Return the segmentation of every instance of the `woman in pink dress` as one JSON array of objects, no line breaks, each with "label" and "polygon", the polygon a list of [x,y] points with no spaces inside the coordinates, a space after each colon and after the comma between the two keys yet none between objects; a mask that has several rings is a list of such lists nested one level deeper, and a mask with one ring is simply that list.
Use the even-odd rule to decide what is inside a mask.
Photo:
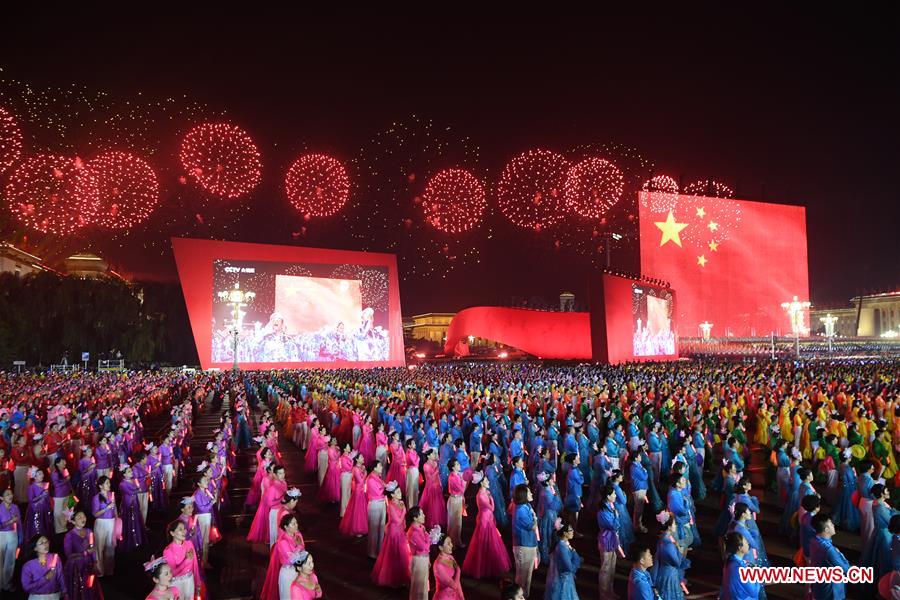
[{"label": "woman in pink dress", "polygon": [[289,596],[289,589],[295,576],[292,561],[296,552],[304,551],[304,541],[299,532],[299,526],[295,516],[290,514],[284,516],[279,524],[279,533],[278,538],[272,550],[264,584],[260,596],[261,600],[278,600]]},{"label": "woman in pink dress", "polygon": [[338,442],[336,437],[331,437],[327,446],[328,465],[324,479],[317,495],[317,500],[321,502],[332,503],[340,502],[340,462],[341,453],[338,447]]},{"label": "woman in pink dress", "polygon": [[406,511],[402,498],[402,490],[396,482],[389,482],[384,490],[389,494],[389,500],[387,504],[387,524],[382,544],[372,574],[372,580],[376,585],[392,587],[398,587],[410,583],[410,553],[405,531],[405,519]]},{"label": "woman in pink dress", "polygon": [[478,510],[476,525],[462,568],[464,574],[477,578],[487,578],[499,576],[509,571],[511,566],[510,560],[500,533],[497,528],[494,513],[495,504],[490,491],[490,484],[488,478],[483,476],[483,472],[477,471],[473,475],[473,483],[479,483],[479,489],[476,495],[476,502]]},{"label": "woman in pink dress", "polygon": [[460,582],[461,570],[452,555],[453,545],[452,541],[448,536],[444,536],[439,545],[440,552],[433,565],[433,572],[435,577],[436,589],[433,600],[465,600]]},{"label": "woman in pink dress", "polygon": [[406,456],[396,431],[392,431],[389,437],[390,466],[386,480],[387,482],[396,481],[401,487],[406,485]]},{"label": "woman in pink dress", "polygon": [[415,446],[415,440],[411,438],[406,441],[406,462],[407,466],[405,484],[406,501],[409,507],[417,506],[419,502],[419,465],[420,459]]},{"label": "woman in pink dress", "polygon": [[429,570],[430,562],[429,557],[431,542],[431,538],[424,525],[425,519],[424,513],[420,507],[416,506],[409,509],[407,516],[407,539],[410,547],[411,559],[410,571],[411,575],[409,600],[428,600],[429,584]]},{"label": "woman in pink dress", "polygon": [[304,463],[304,468],[307,473],[312,473],[316,471],[317,467],[317,459],[318,451],[320,448],[319,438],[323,435],[324,429],[320,428],[315,420],[310,430],[309,438]]},{"label": "woman in pink dress", "polygon": [[365,490],[366,470],[364,465],[365,461],[364,456],[360,453],[355,456],[355,463],[352,469],[352,478],[350,498],[344,514],[339,526],[340,533],[344,535],[360,537],[368,533],[368,503]]},{"label": "woman in pink dress", "polygon": [[280,465],[275,465],[272,469],[272,475],[271,482],[267,487],[262,497],[251,525],[247,538],[248,542],[268,545],[270,527],[276,526],[272,522],[283,497],[288,489],[285,480],[285,468]]},{"label": "woman in pink dress", "polygon": [[268,476],[267,468],[272,462],[272,456],[271,452],[267,447],[263,446],[257,453],[257,468],[249,491],[245,503],[245,507],[252,507],[257,505],[261,496],[261,484],[264,478]]},{"label": "woman in pink dress", "polygon": [[465,493],[466,483],[461,472],[461,464],[453,457],[448,464],[450,471],[448,478],[448,491],[449,495],[447,503],[447,514],[448,526],[447,533],[451,538],[455,546],[464,547],[461,540],[462,526],[462,520],[465,513]]},{"label": "woman in pink dress", "polygon": [[423,466],[425,481],[424,489],[419,500],[419,503],[426,515],[426,526],[429,530],[436,524],[446,529],[447,521],[446,505],[441,484],[438,462],[438,454],[436,449],[432,448],[427,451],[425,464]]},{"label": "woman in pink dress", "polygon": [[365,421],[362,425],[362,431],[357,446],[357,450],[364,456],[366,468],[371,467],[375,460],[375,444],[372,424],[367,416]]},{"label": "woman in pink dress", "polygon": [[172,585],[173,576],[171,569],[163,557],[145,564],[145,570],[150,572],[154,584],[154,588],[146,598],[145,600],[179,600],[180,596],[177,588]]},{"label": "woman in pink dress", "polygon": [[341,455],[339,460],[340,484],[340,507],[339,516],[343,518],[350,498],[352,483],[352,477],[353,463],[358,453],[351,450],[350,444],[346,444]]},{"label": "woman in pink dress", "polygon": [[384,430],[385,427],[383,423],[379,423],[377,427],[377,431],[375,435],[375,460],[382,463],[383,471],[387,473],[388,449],[388,438]]},{"label": "woman in pink dress", "polygon": [[290,587],[290,600],[312,600],[321,598],[323,594],[316,575],[314,572],[314,562],[311,556],[308,552],[303,551],[299,553],[296,560],[293,565],[296,572],[296,576]]}]

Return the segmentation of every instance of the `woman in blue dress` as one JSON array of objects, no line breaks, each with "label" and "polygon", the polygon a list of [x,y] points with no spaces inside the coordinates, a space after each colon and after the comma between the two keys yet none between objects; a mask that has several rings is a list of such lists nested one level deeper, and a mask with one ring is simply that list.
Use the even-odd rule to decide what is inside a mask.
[{"label": "woman in blue dress", "polygon": [[900,514],[889,505],[890,491],[882,484],[874,484],[871,489],[874,501],[873,506],[874,533],[872,543],[865,549],[861,560],[863,566],[874,566],[874,575],[876,583],[884,575],[891,571],[893,565],[891,545],[893,535],[889,528],[893,517]]},{"label": "woman in blue dress", "polygon": [[691,441],[685,443],[683,450],[684,455],[687,460],[688,470],[688,475],[692,492],[692,498],[695,500],[703,500],[707,494],[706,488],[702,478],[701,465],[702,460],[696,451]]},{"label": "woman in blue dress", "polygon": [[756,549],[759,555],[757,559],[758,566],[769,566],[769,562],[761,534],[758,527],[757,520],[760,513],[760,507],[759,500],[750,494],[751,484],[750,479],[746,476],[741,478],[735,487],[734,504],[736,508],[740,504],[746,505],[749,512],[745,525],[753,539],[749,543]]},{"label": "woman in blue dress", "polygon": [[685,477],[681,475],[673,473],[670,488],[668,494],[668,500],[667,507],[668,511],[672,513],[677,525],[676,532],[676,538],[680,547],[685,548],[690,547],[693,543],[693,532],[691,524],[693,516],[685,499],[684,491],[687,481]]},{"label": "woman in blue dress", "polygon": [[787,497],[781,517],[779,525],[779,532],[789,536],[793,534],[792,520],[793,514],[797,511],[799,504],[799,490],[801,482],[799,471],[803,468],[799,466],[799,451],[795,448],[791,450],[797,453],[792,456],[792,460],[790,470],[790,478]]},{"label": "woman in blue dress", "polygon": [[763,541],[758,532],[754,532],[751,528],[752,518],[752,513],[747,504],[738,501],[734,506],[734,518],[729,527],[729,533],[736,532],[741,534],[747,541],[750,547],[750,552],[745,558],[746,561],[754,566],[768,566],[768,560]]},{"label": "woman in blue dress", "polygon": [[538,480],[541,487],[541,500],[539,508],[539,530],[540,534],[539,545],[539,550],[542,562],[549,563],[551,555],[551,545],[555,531],[555,524],[563,507],[563,503],[553,478],[544,473],[538,473]]},{"label": "woman in blue dress", "polygon": [[850,463],[852,457],[849,448],[842,451],[839,469],[841,486],[838,501],[832,513],[832,520],[835,525],[851,532],[857,532],[860,527],[860,517],[858,509],[852,502],[853,493],[857,491],[857,478],[855,470]]},{"label": "woman in blue dress", "polygon": [[[652,512],[657,513],[664,509],[664,504],[658,491],[657,487],[657,483],[651,475],[648,480],[647,500]],[[640,460],[642,465],[647,472],[652,474],[652,461],[648,454],[644,452],[640,452]]]},{"label": "woman in blue dress", "polygon": [[578,515],[582,507],[582,503],[583,485],[584,481],[581,470],[579,469],[580,461],[580,456],[576,453],[566,455],[566,463],[570,466],[568,474],[564,507],[571,517],[571,523],[575,526],[577,525]]},{"label": "woman in blue dress", "polygon": [[691,516],[689,525],[691,532],[691,541],[690,546],[697,549],[701,544],[701,540],[696,518],[696,508],[694,502],[690,480],[685,471],[689,468],[686,462],[676,460],[671,467],[674,475],[680,475],[685,483],[682,493],[685,504]]},{"label": "woman in blue dress", "polygon": [[582,562],[581,558],[571,545],[570,541],[574,535],[574,531],[570,525],[564,524],[555,534],[555,542],[550,563],[547,574],[544,600],[579,600],[575,584],[575,575]]},{"label": "woman in blue dress", "polygon": [[629,552],[631,545],[635,540],[632,518],[627,508],[627,498],[620,485],[623,479],[622,473],[618,470],[614,470],[612,475],[609,480],[615,490],[616,496],[615,505],[618,513],[619,525],[619,534],[620,544],[625,554]]},{"label": "woman in blue dress", "polygon": [[499,467],[496,455],[492,454],[488,454],[484,460],[485,464],[484,471],[489,481],[489,490],[494,501],[494,515],[498,528],[507,526],[509,522],[508,506],[504,494],[505,487],[503,484],[499,474]]},{"label": "woman in blue dress", "polygon": [[657,591],[661,598],[668,600],[684,600],[684,591],[681,585],[683,580],[686,569],[690,568],[690,560],[685,557],[686,552],[682,550],[676,540],[677,526],[674,515],[664,510],[656,516],[661,528],[661,535],[658,545],[651,574]]},{"label": "woman in blue dress", "polygon": [[444,433],[441,437],[441,444],[439,450],[439,471],[442,487],[446,490],[447,486],[447,482],[449,475],[449,469],[448,464],[451,458],[455,457],[455,449],[452,443],[452,435],[449,433]]}]

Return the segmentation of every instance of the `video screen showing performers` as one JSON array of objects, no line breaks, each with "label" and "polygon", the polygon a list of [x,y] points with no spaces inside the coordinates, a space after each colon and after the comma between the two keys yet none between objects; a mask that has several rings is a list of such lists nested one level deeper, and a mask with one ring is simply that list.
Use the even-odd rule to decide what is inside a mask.
[{"label": "video screen showing performers", "polygon": [[672,323],[673,300],[671,292],[665,289],[633,283],[632,288],[633,351],[635,357],[660,356],[670,356],[676,354],[675,335]]},{"label": "video screen showing performers", "polygon": [[307,264],[253,261],[215,260],[213,264],[212,363],[225,363],[233,361],[236,329],[238,359],[240,363],[357,362],[388,361],[390,353],[389,316],[389,276],[387,267],[363,265]]}]

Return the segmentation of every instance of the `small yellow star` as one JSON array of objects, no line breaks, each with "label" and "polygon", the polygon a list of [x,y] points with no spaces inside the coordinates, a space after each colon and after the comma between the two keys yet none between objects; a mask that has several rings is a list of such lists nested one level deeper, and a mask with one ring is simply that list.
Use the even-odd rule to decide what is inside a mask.
[{"label": "small yellow star", "polygon": [[707,225],[711,232],[715,232],[718,228],[718,224],[714,221],[710,221]]},{"label": "small yellow star", "polygon": [[699,207],[696,211],[696,216],[701,218],[705,217],[705,210],[703,207]]},{"label": "small yellow star", "polygon": [[710,250],[714,252],[716,252],[718,247],[718,243],[715,241],[710,241],[708,245]]},{"label": "small yellow star", "polygon": [[680,247],[682,247],[679,233],[688,225],[685,223],[676,223],[672,210],[669,210],[666,221],[653,223],[662,231],[662,237],[660,243],[660,247],[661,247],[670,240]]},{"label": "small yellow star", "polygon": [[697,259],[697,262],[699,266],[704,267],[707,262],[707,260],[704,255],[700,255]]}]

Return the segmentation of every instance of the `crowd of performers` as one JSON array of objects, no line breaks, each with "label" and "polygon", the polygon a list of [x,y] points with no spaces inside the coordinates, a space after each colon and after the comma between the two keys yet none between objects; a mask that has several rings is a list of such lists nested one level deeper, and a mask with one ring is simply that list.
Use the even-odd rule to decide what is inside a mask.
[{"label": "crowd of performers", "polygon": [[[277,580],[304,542],[292,519],[277,516],[289,500],[276,450],[278,436],[289,437],[304,455],[306,471],[316,473],[319,486],[315,501],[337,505],[340,534],[366,538],[372,584],[391,587],[408,586],[410,598],[463,599],[461,577],[515,579],[504,591],[510,597],[530,597],[533,577],[544,564],[544,598],[577,599],[577,573],[585,560],[598,565],[600,598],[615,598],[613,579],[622,560],[628,567],[628,598],[681,599],[687,595],[692,550],[714,547],[722,559],[721,599],[765,598],[764,586],[740,579],[740,566],[770,566],[765,541],[779,534],[759,528],[766,494],[780,507],[780,534],[796,548],[795,565],[849,569],[849,562],[832,540],[836,529],[860,533],[862,554],[855,564],[874,568],[874,582],[858,590],[892,599],[900,590],[900,514],[891,507],[899,477],[893,440],[900,440],[897,362],[859,361],[841,363],[679,364],[560,367],[525,365],[461,365],[366,371],[260,373],[247,376],[247,385],[268,400],[272,412],[259,423],[264,440],[251,495],[262,498],[248,540],[275,544],[263,599],[286,597]],[[719,515],[712,534],[700,535],[696,507],[710,492],[719,498]],[[807,585],[805,593],[814,598],[844,598],[847,588],[840,582]],[[581,557],[569,541],[592,529],[597,524],[597,553]],[[755,469],[764,471],[771,490],[753,489],[750,475],[751,447],[758,458]],[[649,532],[659,534],[654,548],[636,542],[636,536]],[[462,523],[474,514],[474,533],[465,540]]]},{"label": "crowd of performers", "polygon": [[[0,385],[0,585],[5,592],[19,586],[33,598],[102,598],[102,580],[138,549],[147,552],[147,511],[170,516],[165,543],[145,565],[154,586],[148,599],[205,598],[209,548],[219,537],[219,511],[242,509],[229,506],[228,481],[237,453],[255,454],[257,467],[245,504],[253,516],[246,540],[269,549],[269,563],[260,597],[266,600],[323,598],[313,559],[300,532],[300,492],[288,483],[281,452],[303,452],[304,468],[318,480],[314,501],[334,506],[336,528],[344,536],[363,537],[372,562],[371,585],[408,588],[409,598],[463,599],[462,577],[501,580],[503,598],[532,598],[532,578],[543,582],[544,599],[578,599],[579,572],[585,562],[597,567],[600,598],[615,598],[614,576],[627,573],[628,598],[681,599],[687,595],[692,552],[702,547],[722,554],[721,599],[765,598],[764,587],[739,578],[740,567],[771,565],[765,542],[779,535],[796,549],[795,564],[848,570],[850,563],[833,539],[837,529],[860,537],[861,554],[853,564],[872,567],[875,580],[857,592],[894,599],[900,591],[900,514],[891,507],[900,477],[895,456],[900,424],[896,362],[855,361],[842,363],[652,364],[617,366],[461,365],[396,369],[261,372],[195,375],[2,376]],[[202,454],[187,465],[194,418],[213,397],[213,389],[231,398]],[[701,537],[696,508],[710,494],[718,498],[719,518]],[[812,583],[804,592],[815,599],[846,597],[844,583]],[[596,550],[581,556],[572,541],[596,530]],[[180,500],[169,498],[179,478],[191,483],[194,492]],[[771,491],[751,486],[750,471],[763,469]],[[172,419],[148,439],[142,422]],[[653,548],[637,541],[656,534]],[[475,527],[466,537],[463,522]]]}]

